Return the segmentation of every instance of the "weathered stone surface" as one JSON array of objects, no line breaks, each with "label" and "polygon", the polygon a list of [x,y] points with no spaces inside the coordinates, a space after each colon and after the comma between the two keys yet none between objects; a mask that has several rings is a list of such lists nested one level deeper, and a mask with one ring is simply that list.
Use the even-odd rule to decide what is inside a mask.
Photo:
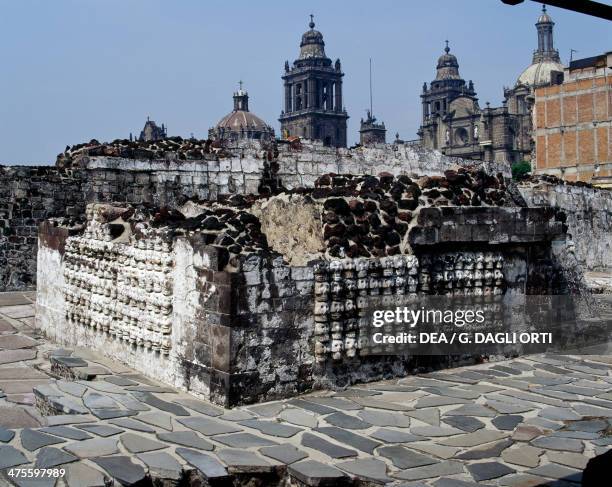
[{"label": "weathered stone surface", "polygon": [[78,428],[95,434],[99,436],[106,437],[112,436],[121,433],[125,430],[111,426],[103,424],[96,424],[94,425],[86,425],[78,426]]},{"label": "weathered stone surface", "polygon": [[84,440],[79,442],[71,443],[63,447],[66,451],[75,455],[81,458],[92,458],[98,456],[110,455],[118,453],[117,443],[118,443],[117,439],[105,438],[93,438],[95,439]]},{"label": "weathered stone surface", "polygon": [[157,412],[151,412],[153,413],[139,414],[133,418],[143,422],[156,427],[170,431],[174,430],[173,429],[172,421],[171,416],[165,413]]},{"label": "weathered stone surface", "polygon": [[155,429],[139,421],[136,421],[130,418],[120,418],[116,419],[113,419],[108,422],[111,424],[123,428],[130,429],[142,432],[149,433],[153,433],[157,431]]},{"label": "weathered stone surface", "polygon": [[386,428],[379,428],[370,434],[371,437],[382,441],[386,443],[406,443],[423,440],[424,437],[415,435],[407,432],[399,431]]},{"label": "weathered stone surface", "polygon": [[357,456],[357,452],[355,450],[349,449],[326,440],[311,433],[306,432],[302,435],[301,444],[306,447],[314,449],[332,458],[344,458]]},{"label": "weathered stone surface", "polygon": [[543,409],[538,412],[538,416],[549,420],[568,421],[578,420],[582,419],[582,416],[568,408],[552,407],[548,407]]},{"label": "weathered stone surface", "polygon": [[120,438],[123,445],[130,453],[140,453],[162,449],[167,447],[167,444],[156,441],[143,436],[131,433],[124,433]]},{"label": "weathered stone surface", "polygon": [[317,404],[344,411],[351,410],[359,410],[363,408],[362,406],[353,401],[344,398],[328,397],[315,397],[309,396],[304,398],[305,401]]},{"label": "weathered stone surface", "polygon": [[121,376],[117,375],[112,375],[114,376],[105,377],[104,380],[112,384],[119,386],[133,386],[138,385],[138,383],[126,377]]},{"label": "weathered stone surface", "polygon": [[457,479],[447,478],[441,478],[431,483],[435,487],[479,487],[479,484],[472,482],[465,481]]},{"label": "weathered stone surface", "polygon": [[43,447],[36,455],[35,468],[39,468],[44,469],[72,462],[77,461],[77,457],[60,449],[51,447]]},{"label": "weathered stone surface", "polygon": [[0,441],[6,443],[10,442],[15,435],[14,431],[10,430],[0,427]]},{"label": "weathered stone surface", "polygon": [[409,469],[393,475],[397,478],[404,480],[417,480],[428,479],[434,477],[464,473],[464,467],[462,462],[449,460],[431,465],[430,465]]},{"label": "weathered stone surface", "polygon": [[442,439],[437,443],[448,446],[471,447],[502,439],[508,436],[508,434],[502,432],[484,429],[471,433],[464,434],[451,438]]},{"label": "weathered stone surface", "polygon": [[227,466],[230,473],[243,473],[266,472],[271,472],[275,467],[268,461],[254,452],[242,449],[231,449],[227,448],[216,451],[216,453],[220,460]]},{"label": "weathered stone surface", "polygon": [[495,418],[491,421],[493,425],[497,428],[501,430],[509,431],[513,431],[517,425],[523,421],[523,416],[517,415],[502,415]]},{"label": "weathered stone surface", "polygon": [[283,420],[296,425],[311,428],[315,428],[319,425],[316,416],[303,410],[295,408],[288,408],[281,411],[279,417]]},{"label": "weathered stone surface", "polygon": [[[278,415],[282,411],[284,407],[283,403],[276,402],[278,403],[259,404],[261,405],[250,406],[248,409],[253,412],[257,415],[263,417],[272,417]],[[289,404],[293,404],[306,410],[308,406],[312,405],[306,401],[300,400],[295,400],[295,402],[290,400]],[[333,412],[333,409],[329,409],[328,413],[329,412]]]},{"label": "weathered stone surface", "polygon": [[32,349],[19,349],[15,350],[0,350],[0,365],[9,363],[13,363],[26,361],[36,359],[37,354],[36,350]]},{"label": "weathered stone surface", "polygon": [[232,410],[225,411],[223,415],[218,418],[228,421],[235,421],[237,422],[252,419],[256,417],[254,414],[245,410],[236,409]]},{"label": "weathered stone surface", "polygon": [[91,439],[92,436],[81,430],[74,428],[66,426],[52,426],[54,427],[41,428],[39,431],[53,435],[74,440],[78,440]]},{"label": "weathered stone surface", "polygon": [[120,405],[109,397],[98,393],[92,393],[90,392],[83,397],[84,405],[91,410],[98,409],[120,409]]},{"label": "weathered stone surface", "polygon": [[182,474],[182,465],[172,456],[165,452],[154,452],[152,453],[142,453],[137,455],[138,459],[147,465],[151,477],[159,479],[164,479],[179,480]]},{"label": "weathered stone surface", "polygon": [[341,428],[350,429],[366,429],[372,426],[372,425],[354,416],[349,415],[341,412],[336,412],[325,417],[325,421],[330,424]]},{"label": "weathered stone surface", "polygon": [[8,445],[0,445],[0,470],[3,469],[23,464],[28,462],[28,460],[23,453],[12,446]]},{"label": "weathered stone surface", "polygon": [[583,470],[586,466],[588,462],[589,458],[584,455],[575,453],[562,452],[552,451],[548,451],[547,454],[547,458],[552,462],[567,466],[576,469]]},{"label": "weathered stone surface", "polygon": [[396,467],[402,470],[412,468],[439,463],[439,461],[431,457],[417,453],[402,446],[386,446],[378,449],[378,453],[382,456],[391,460]]},{"label": "weathered stone surface", "polygon": [[433,396],[430,396],[419,399],[415,404],[415,408],[419,409],[423,408],[436,407],[448,405],[461,404],[468,404],[470,401],[466,399],[456,398],[458,397]]},{"label": "weathered stone surface", "polygon": [[573,406],[573,410],[579,415],[586,417],[603,417],[612,418],[612,409],[603,408],[591,405],[582,404],[578,404]]},{"label": "weathered stone surface", "polygon": [[25,348],[30,348],[35,346],[39,343],[37,341],[29,337],[21,335],[0,335],[0,349],[5,350],[15,350]]},{"label": "weathered stone surface", "polygon": [[442,459],[448,459],[456,457],[457,452],[461,450],[461,448],[455,447],[450,447],[436,444],[432,443],[411,443],[410,448],[430,454]]},{"label": "weathered stone surface", "polygon": [[29,414],[21,407],[0,407],[0,426],[8,429],[15,428],[20,428],[35,427],[39,426],[38,421]]},{"label": "weathered stone surface", "polygon": [[47,422],[48,426],[71,425],[96,422],[97,420],[94,416],[87,414],[59,414],[61,415],[49,416],[47,418]]},{"label": "weathered stone surface", "polygon": [[24,448],[30,451],[33,451],[42,447],[54,444],[66,442],[61,438],[43,433],[28,428],[21,430],[20,437],[21,443]]},{"label": "weathered stone surface", "polygon": [[594,433],[602,431],[608,428],[608,422],[604,420],[595,419],[591,420],[576,421],[569,423],[566,428],[571,431],[579,431],[590,432]]},{"label": "weathered stone surface", "polygon": [[190,414],[187,410],[178,404],[165,401],[159,398],[153,394],[148,392],[132,392],[132,395],[138,400],[156,408],[169,413],[176,416],[189,416]]},{"label": "weathered stone surface", "polygon": [[192,431],[174,431],[176,432],[164,433],[157,433],[157,436],[160,440],[174,443],[199,450],[213,450],[213,444],[204,439]]},{"label": "weathered stone surface", "polygon": [[375,426],[388,426],[404,428],[410,426],[410,418],[403,414],[386,411],[361,410],[356,414],[363,420]]},{"label": "weathered stone surface", "polygon": [[343,484],[341,483],[345,478],[345,474],[336,468],[313,460],[307,460],[294,463],[288,466],[288,473],[310,487],[330,487]]},{"label": "weathered stone surface", "polygon": [[128,456],[118,456],[100,457],[92,458],[92,461],[97,464],[107,472],[113,478],[125,485],[131,485],[136,484],[144,479],[146,472],[142,466],[131,461],[131,460]]},{"label": "weathered stone surface", "polygon": [[582,473],[578,470],[559,465],[552,463],[547,463],[526,471],[529,474],[548,478],[561,479],[576,483],[580,483],[582,479]]},{"label": "weathered stone surface", "polygon": [[392,479],[386,475],[386,464],[379,460],[372,458],[360,459],[347,461],[336,464],[337,467],[346,472],[361,479],[378,483],[386,483],[392,481]]},{"label": "weathered stone surface", "polygon": [[380,443],[369,439],[365,437],[352,432],[335,427],[320,427],[313,430],[313,431],[321,433],[331,437],[339,442],[358,449],[367,453],[373,453],[375,448],[381,445]]},{"label": "weathered stone surface", "polygon": [[498,478],[516,472],[516,470],[498,462],[485,462],[481,463],[475,463],[466,466],[468,470],[474,479],[478,482]]},{"label": "weathered stone surface", "polygon": [[457,435],[464,433],[465,432],[457,428],[447,427],[425,426],[414,426],[411,428],[411,432],[417,435],[425,437],[441,437]]},{"label": "weathered stone surface", "polygon": [[472,432],[476,431],[485,427],[485,424],[479,420],[473,417],[467,416],[448,416],[443,418],[443,422],[451,426],[467,432]]},{"label": "weathered stone surface", "polygon": [[445,415],[450,416],[465,416],[488,417],[495,417],[496,413],[491,409],[479,404],[471,403],[452,410],[446,412]]},{"label": "weathered stone surface", "polygon": [[574,439],[561,438],[549,436],[550,437],[541,437],[533,440],[531,443],[535,446],[547,449],[556,450],[575,452],[582,452],[584,448],[582,441]]},{"label": "weathered stone surface", "polygon": [[66,478],[67,482],[70,487],[106,487],[105,476],[101,472],[81,462],[78,463],[74,463],[66,465]]},{"label": "weathered stone surface", "polygon": [[440,426],[440,412],[438,408],[431,408],[427,409],[423,409],[405,412],[404,414],[412,418],[416,419],[432,426]]},{"label": "weathered stone surface", "polygon": [[[352,397],[351,400],[360,406],[383,410],[398,411],[408,411],[413,410],[413,408],[402,403],[402,399],[398,398],[396,394],[386,394],[383,399],[376,397]],[[397,393],[403,395],[406,393]]]},{"label": "weathered stone surface", "polygon": [[526,467],[534,467],[540,464],[540,457],[544,451],[544,450],[527,445],[521,445],[517,447],[504,450],[501,455],[504,461],[517,465],[520,465]]},{"label": "weathered stone surface", "polygon": [[513,444],[513,440],[505,439],[500,441],[483,445],[469,450],[455,457],[456,459],[472,460],[476,460],[488,458],[499,457],[501,453]]},{"label": "weathered stone surface", "polygon": [[231,433],[240,431],[242,430],[233,424],[225,423],[215,420],[203,417],[191,417],[187,418],[181,418],[177,420],[185,426],[207,436]]},{"label": "weathered stone surface", "polygon": [[188,463],[194,466],[206,479],[217,480],[228,478],[228,473],[225,467],[215,458],[209,455],[193,450],[181,447],[176,449],[176,453],[184,459]]},{"label": "weathered stone surface", "polygon": [[278,437],[287,438],[293,436],[303,429],[292,426],[272,421],[258,420],[245,420],[238,423],[241,425],[256,429],[265,434]]},{"label": "weathered stone surface", "polygon": [[[288,402],[290,405],[307,410],[313,412],[317,414],[330,414],[335,412],[336,410],[330,407],[318,404],[300,399],[293,399]],[[254,410],[254,406],[249,409]],[[264,411],[269,412],[268,408]],[[282,408],[282,404],[280,407]],[[273,405],[278,406],[279,405]]]},{"label": "weathered stone surface", "polygon": [[79,398],[81,398],[87,389],[88,388],[77,382],[60,380],[56,382],[57,388],[61,391]]},{"label": "weathered stone surface", "polygon": [[240,433],[235,433],[227,435],[215,435],[214,440],[227,446],[238,448],[247,448],[252,447],[276,445],[277,443],[266,438],[248,433],[242,432]]},{"label": "weathered stone surface", "polygon": [[294,446],[286,443],[273,446],[266,446],[259,449],[259,452],[284,464],[288,465],[304,459],[308,457],[308,455]]}]

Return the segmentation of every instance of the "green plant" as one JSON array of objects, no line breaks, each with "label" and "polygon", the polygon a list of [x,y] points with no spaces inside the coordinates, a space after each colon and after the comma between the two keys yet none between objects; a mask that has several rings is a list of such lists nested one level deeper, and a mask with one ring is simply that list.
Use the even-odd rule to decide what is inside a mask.
[{"label": "green plant", "polygon": [[522,161],[515,163],[511,166],[511,170],[513,179],[517,180],[522,178],[527,175],[531,173],[531,163],[527,161]]}]

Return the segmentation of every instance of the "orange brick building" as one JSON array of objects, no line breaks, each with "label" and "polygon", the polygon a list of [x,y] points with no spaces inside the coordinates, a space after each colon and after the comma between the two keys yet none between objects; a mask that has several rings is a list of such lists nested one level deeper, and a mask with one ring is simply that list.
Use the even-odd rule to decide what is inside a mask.
[{"label": "orange brick building", "polygon": [[562,84],[535,89],[535,98],[534,122],[536,147],[535,162],[532,163],[534,172],[551,174],[570,181],[583,181],[604,187],[612,187],[612,51],[602,55],[574,61],[565,70]]}]

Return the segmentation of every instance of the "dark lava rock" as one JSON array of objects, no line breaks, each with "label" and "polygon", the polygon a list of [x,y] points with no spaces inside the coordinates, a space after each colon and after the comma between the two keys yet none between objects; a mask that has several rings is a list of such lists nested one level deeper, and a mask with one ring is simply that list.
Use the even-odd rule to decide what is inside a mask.
[{"label": "dark lava rock", "polygon": [[333,211],[340,215],[344,215],[350,213],[350,208],[346,200],[341,198],[328,198],[324,204],[324,208],[327,210]]},{"label": "dark lava rock", "polygon": [[586,467],[583,472],[582,479],[582,487],[600,487],[602,484],[602,480],[608,477],[610,473],[610,465],[612,462],[612,450],[608,450],[608,451],[589,460]]}]

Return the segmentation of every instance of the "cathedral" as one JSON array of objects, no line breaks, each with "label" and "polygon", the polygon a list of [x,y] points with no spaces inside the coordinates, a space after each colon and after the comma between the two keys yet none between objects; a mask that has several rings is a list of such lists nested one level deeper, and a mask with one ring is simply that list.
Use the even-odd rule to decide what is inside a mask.
[{"label": "cathedral", "polygon": [[348,115],[343,107],[342,86],[343,74],[339,58],[334,62],[326,56],[322,33],[314,29],[315,24],[311,15],[310,29],[302,35],[299,58],[294,61],[292,67],[286,60],[282,78],[284,83],[284,108],[279,118],[283,138],[294,136],[310,139],[317,139],[323,141],[324,145],[334,147],[347,147],[347,123]]},{"label": "cathedral", "polygon": [[450,52],[448,41],[443,53],[438,60],[435,79],[429,84],[424,83],[421,96],[422,104],[422,123],[418,133],[422,145],[428,148],[437,149],[447,155],[481,160],[513,163],[531,159],[534,148],[532,114],[535,88],[558,83],[562,80],[563,66],[553,43],[553,29],[554,23],[544,8],[536,23],[538,45],[533,55],[532,64],[523,71],[512,88],[504,89],[504,101],[502,107],[480,107],[472,81],[466,82],[460,76],[458,58]]}]

